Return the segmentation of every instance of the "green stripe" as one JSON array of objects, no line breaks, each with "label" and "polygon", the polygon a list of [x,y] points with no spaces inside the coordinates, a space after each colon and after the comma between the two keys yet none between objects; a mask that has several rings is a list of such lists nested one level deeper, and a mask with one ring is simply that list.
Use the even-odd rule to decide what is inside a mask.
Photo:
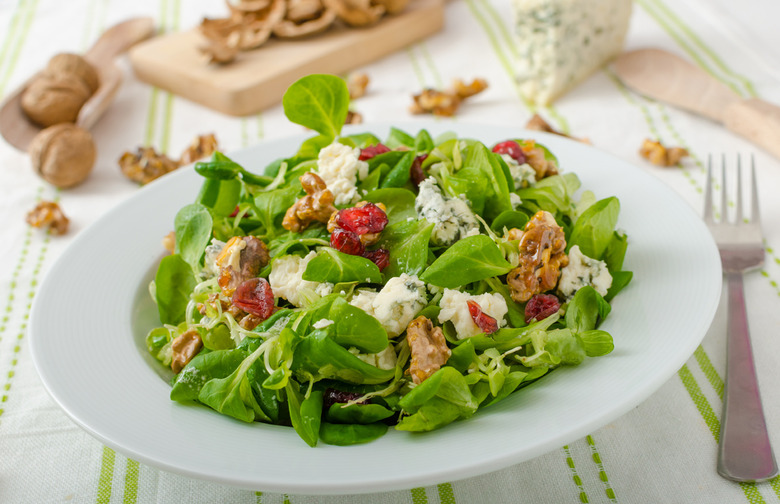
[{"label": "green stripe", "polygon": [[140,466],[139,462],[131,459],[127,459],[124,483],[123,504],[136,504],[138,496],[139,476]]},{"label": "green stripe", "polygon": [[[670,9],[660,0],[647,0],[652,3],[670,19],[692,42],[697,47],[705,53],[712,61],[717,68],[731,78],[736,80],[745,88],[745,93],[738,93],[742,95],[746,94],[751,97],[758,97],[752,82],[745,77],[731,70],[713,50],[686,24]],[[724,79],[719,78],[722,82],[726,83]]]},{"label": "green stripe", "polygon": [[409,47],[406,51],[409,58],[411,62],[413,70],[415,74],[420,85],[425,88],[426,86],[425,78],[418,61],[415,55],[414,56],[413,48]]},{"label": "green stripe", "polygon": [[263,493],[259,491],[257,491],[256,493],[255,491],[256,503],[257,504],[262,504],[262,499]]},{"label": "green stripe", "polygon": [[427,504],[428,501],[425,489],[421,487],[417,487],[419,488],[414,488],[410,490],[412,500],[412,504]]},{"label": "green stripe", "polygon": [[687,391],[701,415],[714,438],[717,443],[720,432],[720,421],[707,400],[686,364],[682,367],[677,373]]},{"label": "green stripe", "polygon": [[566,457],[566,463],[571,473],[572,479],[577,488],[578,493],[578,497],[581,503],[587,504],[589,500],[588,496],[584,488],[582,480],[577,471],[574,460],[572,456],[568,445],[562,446],[562,448]]},{"label": "green stripe", "polygon": [[258,113],[256,117],[257,125],[257,135],[259,139],[263,139],[265,135],[263,117],[261,113]]},{"label": "green stripe", "polygon": [[528,110],[532,113],[536,111],[536,106],[527,99],[520,90],[519,86],[514,76],[514,72],[511,62],[502,49],[501,44],[487,19],[482,14],[477,8],[474,0],[465,0],[472,14],[485,33],[500,63],[507,73],[518,97]]},{"label": "green stripe", "polygon": [[[679,35],[666,19],[665,19],[649,5],[648,0],[635,0],[677,43],[702,69],[714,77],[722,81],[712,69],[689,44],[683,37]],[[723,82],[738,95],[742,94],[738,87],[734,83],[728,82]]]},{"label": "green stripe", "polygon": [[435,86],[440,89],[444,89],[444,84],[440,74],[429,51],[428,52],[427,46],[424,42],[420,42],[417,46],[421,54],[429,69],[433,75]]},{"label": "green stripe", "polygon": [[2,97],[6,87],[15,67],[25,42],[29,34],[31,25],[34,18],[36,9],[38,4],[38,0],[32,0],[30,4],[24,3],[27,8],[23,13],[25,17],[22,21],[22,31],[18,39],[14,48],[9,57],[10,58],[3,77],[0,81],[0,97]]},{"label": "green stripe", "polygon": [[724,387],[724,382],[713,365],[702,346],[699,346],[694,353],[694,356],[700,368],[711,385],[720,398],[723,399]]},{"label": "green stripe", "polygon": [[456,504],[456,500],[455,498],[454,491],[450,483],[444,483],[437,486],[440,504]]},{"label": "green stripe", "polygon": [[3,65],[5,63],[9,48],[13,45],[12,42],[16,37],[18,30],[22,24],[19,20],[25,10],[26,0],[19,0],[9,23],[9,28],[4,39],[2,47],[0,50],[0,69]]},{"label": "green stripe", "polygon": [[[673,126],[668,115],[666,106],[656,102],[656,107],[660,115],[662,120],[678,146],[682,147],[688,150],[689,156],[700,169],[700,173],[705,176],[707,172],[701,160],[683,139]],[[685,166],[681,165],[681,171],[688,181],[695,189],[699,194],[703,194],[703,189],[690,172],[690,170]]]},{"label": "green stripe", "polygon": [[111,499],[114,469],[116,456],[115,452],[111,449],[105,446],[104,445],[101,460],[101,466],[97,491],[96,504],[109,504]]},{"label": "green stripe", "polygon": [[291,504],[290,501],[289,496],[286,494],[284,494],[283,497],[283,504]]},{"label": "green stripe", "polygon": [[148,147],[152,147],[155,130],[157,111],[157,98],[160,90],[156,87],[152,87],[147,115],[147,123],[144,138],[144,145]]},{"label": "green stripe", "polygon": [[599,469],[599,478],[605,486],[605,493],[608,499],[613,502],[617,502],[616,494],[610,483],[604,466],[592,435],[587,435],[586,439],[592,454],[592,459]]}]

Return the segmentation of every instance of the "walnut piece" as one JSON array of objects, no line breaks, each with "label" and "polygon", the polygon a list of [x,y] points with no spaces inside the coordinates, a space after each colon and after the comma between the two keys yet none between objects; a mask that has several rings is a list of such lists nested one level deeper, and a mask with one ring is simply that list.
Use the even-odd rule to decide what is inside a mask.
[{"label": "walnut piece", "polygon": [[454,81],[452,90],[446,91],[442,91],[431,89],[425,89],[419,94],[413,96],[413,104],[410,108],[410,112],[414,114],[421,114],[430,113],[437,116],[453,117],[463,100],[481,92],[487,88],[487,82],[483,79],[474,79],[471,84],[466,84],[460,79]]},{"label": "walnut piece", "polygon": [[336,12],[338,18],[350,26],[357,27],[365,27],[377,23],[385,12],[385,7],[381,5],[373,5],[371,0],[323,0],[324,5],[328,8]]},{"label": "walnut piece", "polygon": [[31,227],[40,228],[48,227],[49,233],[56,235],[62,235],[66,234],[69,226],[69,220],[56,202],[46,201],[41,201],[26,215],[26,221]]},{"label": "walnut piece", "polygon": [[197,330],[193,329],[189,329],[171,341],[172,357],[171,367],[174,373],[179,373],[183,368],[188,363],[196,356],[203,346],[202,340]]},{"label": "walnut piece", "polygon": [[299,38],[316,34],[324,31],[331,27],[336,19],[336,12],[330,9],[325,8],[322,0],[288,0],[287,5],[287,11],[284,19],[278,22],[273,28],[273,33],[276,37],[291,39]]},{"label": "walnut piece", "polygon": [[525,128],[530,130],[546,132],[561,136],[589,144],[592,143],[586,138],[577,138],[562,132],[555,129],[537,113],[535,113],[526,124]]},{"label": "walnut piece", "polygon": [[163,248],[171,254],[175,253],[176,240],[174,231],[171,231],[163,237],[162,242]]},{"label": "walnut piece", "polygon": [[193,141],[185,150],[182,154],[179,160],[179,165],[188,165],[206,157],[211,156],[214,152],[218,150],[218,143],[214,134],[208,134],[196,137]]},{"label": "walnut piece", "polygon": [[368,75],[364,73],[351,73],[347,78],[347,86],[349,91],[350,99],[354,99],[359,98],[365,95],[367,87],[370,81]]},{"label": "walnut piece", "polygon": [[420,384],[443,366],[451,355],[451,351],[447,346],[441,327],[434,327],[430,319],[420,316],[410,322],[407,328],[407,339],[411,353],[411,360],[409,370],[414,384]]},{"label": "walnut piece", "polygon": [[332,193],[319,175],[309,172],[300,177],[301,184],[306,194],[287,210],[281,225],[286,229],[293,232],[299,232],[306,228],[315,220],[326,224],[336,210],[333,204],[335,199]]},{"label": "walnut piece", "polygon": [[538,211],[526,225],[519,244],[519,266],[507,273],[507,283],[510,289],[512,298],[517,302],[527,302],[533,295],[551,290],[556,286],[560,275],[560,269],[568,264],[568,258],[565,254],[566,243],[563,229],[556,222],[551,213],[544,211]]},{"label": "walnut piece", "polygon": [[360,124],[363,122],[363,118],[361,114],[352,110],[348,110],[345,120],[345,124]]},{"label": "walnut piece", "polygon": [[225,296],[232,296],[238,286],[245,281],[258,276],[261,269],[267,265],[269,260],[269,255],[266,243],[253,236],[234,236],[227,243],[216,259],[216,263],[220,270],[218,278],[218,283]]},{"label": "walnut piece", "polygon": [[672,147],[668,148],[664,146],[658,141],[654,141],[649,139],[645,139],[638,153],[644,158],[648,160],[653,164],[658,166],[669,167],[675,166],[679,164],[682,158],[689,156],[687,149],[679,147]]},{"label": "walnut piece", "polygon": [[91,134],[85,129],[70,123],[61,123],[42,130],[35,136],[30,145],[29,152],[33,169],[46,181],[60,188],[72,187],[82,182],[92,171],[96,157],[96,149]]},{"label": "walnut piece", "polygon": [[119,160],[120,167],[125,176],[131,180],[143,185],[148,183],[180,167],[177,161],[172,160],[165,155],[158,153],[151,147],[139,147],[135,153],[125,152]]},{"label": "walnut piece", "polygon": [[535,171],[535,177],[537,181],[549,176],[558,174],[558,168],[556,163],[553,159],[548,160],[545,156],[545,152],[543,148],[536,146],[535,141],[531,140],[526,140],[522,147],[522,149],[526,157],[526,163],[530,165]]}]

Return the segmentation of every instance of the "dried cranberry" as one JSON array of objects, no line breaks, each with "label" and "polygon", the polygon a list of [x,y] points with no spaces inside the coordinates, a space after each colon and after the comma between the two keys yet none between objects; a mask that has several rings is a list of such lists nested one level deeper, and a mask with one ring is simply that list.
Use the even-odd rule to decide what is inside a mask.
[{"label": "dried cranberry", "polygon": [[363,256],[376,264],[380,271],[384,270],[389,264],[389,251],[382,248],[370,251],[364,251]]},{"label": "dried cranberry", "polygon": [[471,317],[477,326],[486,334],[492,334],[498,330],[498,324],[496,319],[484,313],[478,303],[472,300],[468,300],[467,303]]},{"label": "dried cranberry", "polygon": [[537,294],[528,301],[525,307],[525,322],[529,323],[533,320],[540,321],[557,312],[560,308],[560,301],[555,295],[549,294]]},{"label": "dried cranberry", "polygon": [[252,278],[241,283],[236,289],[232,298],[232,304],[246,312],[261,318],[262,321],[266,319],[274,312],[274,294],[268,282],[262,278]]},{"label": "dried cranberry", "polygon": [[353,232],[339,227],[334,230],[330,238],[331,247],[344,253],[352,255],[362,255],[365,250],[364,246],[360,240],[359,236]]},{"label": "dried cranberry", "polygon": [[[361,398],[362,394],[350,392],[347,392],[331,388],[327,388],[324,392],[323,399],[323,408],[326,410],[330,408],[333,404],[340,403],[345,403]],[[368,404],[369,400],[358,402],[357,404]]]},{"label": "dried cranberry", "polygon": [[386,146],[380,143],[375,145],[366,147],[362,149],[359,158],[359,160],[365,161],[374,157],[377,155],[388,152],[391,150]]},{"label": "dried cranberry", "polygon": [[340,227],[344,229],[360,235],[371,233],[378,233],[382,231],[388,223],[388,219],[386,214],[383,210],[373,203],[368,203],[364,206],[347,208],[339,211],[336,218],[336,224]]},{"label": "dried cranberry", "polygon": [[507,154],[520,164],[524,164],[526,161],[526,156],[518,142],[512,140],[508,140],[497,144],[493,147],[492,152],[500,154]]},{"label": "dried cranberry", "polygon": [[233,211],[229,216],[229,217],[233,217],[237,216],[240,210],[240,208],[237,204],[235,208]]},{"label": "dried cranberry", "polygon": [[410,177],[413,182],[415,186],[420,186],[419,185],[426,177],[422,169],[422,164],[428,156],[428,154],[422,154],[417,156],[416,156],[410,168]]}]

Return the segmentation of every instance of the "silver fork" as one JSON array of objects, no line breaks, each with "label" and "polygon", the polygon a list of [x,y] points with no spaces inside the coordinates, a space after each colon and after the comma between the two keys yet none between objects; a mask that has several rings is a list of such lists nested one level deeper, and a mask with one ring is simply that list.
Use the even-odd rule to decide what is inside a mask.
[{"label": "silver fork", "polygon": [[722,186],[720,202],[721,220],[716,221],[713,214],[713,202],[712,159],[710,155],[705,196],[704,220],[713,234],[719,250],[728,288],[727,351],[726,382],[720,433],[718,461],[718,473],[729,480],[744,482],[770,479],[779,473],[769,439],[758,387],[746,313],[743,284],[743,273],[762,266],[764,261],[764,251],[760,220],[754,160],[751,156],[751,200],[750,221],[746,222],[743,209],[741,161],[737,157],[737,180],[736,217],[734,222],[728,222],[728,198],[725,155],[722,160]]}]

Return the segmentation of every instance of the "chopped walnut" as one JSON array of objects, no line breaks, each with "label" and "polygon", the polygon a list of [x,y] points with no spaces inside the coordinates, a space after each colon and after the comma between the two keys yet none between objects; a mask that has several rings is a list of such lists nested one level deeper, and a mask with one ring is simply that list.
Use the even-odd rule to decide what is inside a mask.
[{"label": "chopped walnut", "polygon": [[172,160],[165,155],[157,153],[152,147],[139,147],[135,153],[125,152],[119,160],[120,167],[125,176],[134,181],[143,185],[148,183],[172,171],[176,170],[179,166],[178,162]]},{"label": "chopped walnut", "polygon": [[686,148],[676,147],[665,147],[658,141],[654,141],[649,139],[645,139],[638,153],[644,158],[648,160],[653,164],[658,166],[669,167],[675,166],[679,164],[682,158],[687,157],[689,153]]},{"label": "chopped walnut", "polygon": [[211,156],[214,152],[218,150],[218,143],[214,134],[209,134],[205,135],[198,135],[193,141],[185,150],[180,157],[179,162],[180,165],[188,165],[206,157]]},{"label": "chopped walnut", "polygon": [[526,225],[518,246],[520,255],[518,267],[510,271],[507,276],[507,283],[511,291],[512,298],[518,302],[527,302],[533,295],[551,290],[556,286],[560,275],[560,269],[568,264],[568,258],[565,254],[566,243],[563,229],[556,222],[551,213],[544,211],[538,211]]},{"label": "chopped walnut", "polygon": [[223,249],[216,258],[216,264],[220,269],[218,283],[225,296],[232,296],[237,287],[245,281],[258,276],[260,270],[268,264],[269,258],[267,247],[264,242],[253,236],[234,236],[228,241]]},{"label": "chopped walnut", "polygon": [[411,353],[411,359],[409,371],[415,384],[420,384],[443,366],[451,355],[451,351],[448,347],[441,328],[434,326],[430,319],[420,316],[410,322],[407,328],[407,339]]},{"label": "chopped walnut", "polygon": [[576,140],[585,143],[590,144],[590,140],[577,138],[557,130],[556,130],[538,114],[535,113],[527,123],[526,122],[525,129],[546,132]]},{"label": "chopped walnut", "polygon": [[367,87],[370,81],[368,75],[364,73],[351,73],[348,77],[346,82],[349,91],[350,99],[354,99],[359,98],[365,95]]},{"label": "chopped walnut", "polygon": [[535,145],[535,141],[531,140],[528,140],[523,144],[522,149],[526,157],[526,162],[533,168],[536,173],[535,176],[537,181],[549,176],[558,174],[558,168],[555,161],[546,159],[544,149]]},{"label": "chopped walnut", "polygon": [[171,254],[175,254],[175,244],[176,246],[175,231],[171,231],[163,237],[162,242],[163,248]]},{"label": "chopped walnut", "polygon": [[69,220],[64,214],[59,206],[56,202],[46,201],[41,201],[26,215],[26,222],[31,226],[37,228],[48,227],[49,233],[56,235],[63,235],[67,232],[69,225]]},{"label": "chopped walnut", "polygon": [[360,124],[363,122],[363,118],[361,114],[357,112],[351,111],[353,110],[348,110],[347,115],[345,119],[345,124]]},{"label": "chopped walnut", "polygon": [[173,355],[171,365],[172,370],[177,374],[196,356],[203,346],[202,340],[197,330],[193,329],[189,329],[171,341],[171,348]]},{"label": "chopped walnut", "polygon": [[333,204],[335,199],[332,193],[319,175],[309,172],[300,177],[302,187],[307,194],[288,209],[282,222],[282,226],[289,231],[299,232],[306,228],[314,221],[327,223],[336,209]]},{"label": "chopped walnut", "polygon": [[454,82],[453,90],[447,91],[440,91],[432,89],[425,89],[419,94],[413,96],[414,103],[410,108],[410,112],[414,114],[419,114],[430,113],[434,115],[449,117],[454,116],[456,112],[463,100],[480,92],[487,88],[487,84],[485,80],[481,79],[475,79],[470,85],[466,85],[460,79]]}]

